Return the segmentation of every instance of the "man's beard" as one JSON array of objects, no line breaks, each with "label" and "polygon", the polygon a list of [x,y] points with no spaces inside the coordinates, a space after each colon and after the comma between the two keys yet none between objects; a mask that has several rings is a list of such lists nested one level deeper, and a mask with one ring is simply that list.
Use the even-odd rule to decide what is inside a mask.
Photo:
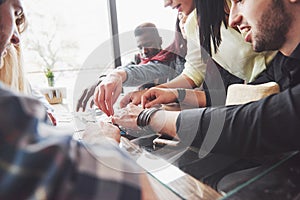
[{"label": "man's beard", "polygon": [[273,0],[273,2],[269,9],[264,13],[258,23],[257,28],[258,29],[257,34],[252,37],[254,37],[253,42],[254,50],[258,52],[269,50],[277,50],[282,47],[282,46],[286,40],[286,35],[291,24],[292,18],[286,11],[282,0]]}]

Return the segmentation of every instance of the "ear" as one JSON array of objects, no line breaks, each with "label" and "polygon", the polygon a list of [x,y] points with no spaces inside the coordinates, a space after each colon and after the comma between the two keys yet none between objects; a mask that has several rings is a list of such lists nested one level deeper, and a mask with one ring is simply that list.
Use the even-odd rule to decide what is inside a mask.
[{"label": "ear", "polygon": [[159,40],[159,44],[162,45],[162,37],[160,37]]}]

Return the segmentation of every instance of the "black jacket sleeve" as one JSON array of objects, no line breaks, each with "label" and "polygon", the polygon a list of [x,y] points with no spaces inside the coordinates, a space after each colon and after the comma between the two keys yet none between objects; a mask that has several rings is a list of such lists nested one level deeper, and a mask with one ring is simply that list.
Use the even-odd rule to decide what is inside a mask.
[{"label": "black jacket sleeve", "polygon": [[233,106],[201,109],[188,110],[182,111],[177,120],[177,130],[179,138],[185,143],[200,147],[201,152],[216,152],[242,156],[248,156],[275,153],[296,150],[300,150],[300,84],[297,85],[278,94],[270,96],[259,101],[237,106]]}]

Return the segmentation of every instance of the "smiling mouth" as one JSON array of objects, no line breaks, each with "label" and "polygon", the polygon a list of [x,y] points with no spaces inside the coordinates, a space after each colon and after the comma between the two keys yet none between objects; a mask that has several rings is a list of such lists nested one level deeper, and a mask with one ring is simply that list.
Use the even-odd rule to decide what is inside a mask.
[{"label": "smiling mouth", "polygon": [[251,27],[249,26],[244,25],[242,26],[238,26],[239,29],[241,33],[249,32],[251,29]]},{"label": "smiling mouth", "polygon": [[251,43],[252,41],[252,31],[250,28],[249,30],[242,33],[243,37],[244,35],[244,40],[247,42]]},{"label": "smiling mouth", "polygon": [[252,34],[252,30],[250,26],[241,26],[243,27],[239,27],[239,29],[244,38],[246,42],[250,42],[251,44],[252,38],[251,40]]}]

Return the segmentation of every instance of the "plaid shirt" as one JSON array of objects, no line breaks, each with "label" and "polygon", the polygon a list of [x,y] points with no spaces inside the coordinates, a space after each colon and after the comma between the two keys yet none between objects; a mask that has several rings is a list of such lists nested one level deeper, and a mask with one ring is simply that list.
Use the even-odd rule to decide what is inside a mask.
[{"label": "plaid shirt", "polygon": [[54,137],[41,137],[42,132],[56,132],[56,129],[47,125],[43,122],[46,116],[42,105],[35,100],[25,97],[21,97],[0,88],[0,133],[1,137],[0,144],[0,199],[141,199],[141,191],[138,173],[132,173],[130,172],[140,170],[125,152],[121,151],[117,144],[113,144],[103,140],[103,143],[99,145],[89,146],[81,142],[72,140],[72,136]]}]

